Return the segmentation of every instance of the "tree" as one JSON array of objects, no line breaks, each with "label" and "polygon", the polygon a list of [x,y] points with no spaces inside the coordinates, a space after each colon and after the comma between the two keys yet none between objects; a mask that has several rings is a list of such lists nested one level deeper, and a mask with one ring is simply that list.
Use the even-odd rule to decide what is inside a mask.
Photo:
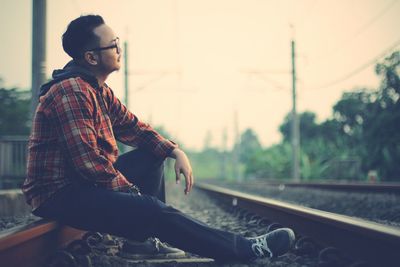
[{"label": "tree", "polygon": [[251,156],[246,166],[246,171],[245,169],[246,176],[250,177],[272,179],[286,179],[290,177],[291,169],[291,146],[286,141],[284,143],[272,146],[264,150],[260,150],[256,153]]},{"label": "tree", "polygon": [[28,91],[22,91],[15,88],[10,89],[0,88],[0,135],[29,135],[30,131],[31,120],[30,115],[30,99],[31,93]]},{"label": "tree", "polygon": [[[334,122],[336,123],[337,131],[336,143],[337,143],[339,149],[346,154],[348,158],[352,158],[357,157],[361,159],[365,159],[368,155],[366,148],[366,143],[370,141],[365,139],[365,134],[368,130],[364,125],[375,116],[372,111],[373,107],[373,98],[374,93],[370,92],[365,89],[358,89],[357,91],[349,92],[343,94],[341,99],[333,106],[334,114]],[[366,173],[369,167],[365,165],[365,160],[362,161],[362,170]]]},{"label": "tree", "polygon": [[377,169],[380,175],[387,180],[396,180],[400,179],[400,93],[400,52],[396,51],[376,66],[376,73],[382,77],[380,89],[374,96],[376,99],[371,106],[371,118],[365,122],[365,130],[366,147],[368,154],[366,160],[366,164],[372,169]]},{"label": "tree", "polygon": [[372,100],[372,94],[365,89],[361,89],[356,91],[344,93],[339,101],[333,106],[335,120],[339,123],[340,127],[340,133],[354,140],[360,141],[362,138],[363,125],[365,121],[369,119]]},{"label": "tree", "polygon": [[[318,126],[316,122],[315,121],[316,117],[315,113],[310,112],[306,111],[307,112],[304,112],[299,115],[300,135],[300,143],[303,143],[305,141],[310,140],[314,138],[318,135]],[[289,143],[291,142],[292,130],[292,115],[290,112],[288,115],[287,114],[283,123],[280,127],[279,129],[283,136],[284,141]]]},{"label": "tree", "polygon": [[241,136],[240,141],[240,152],[239,157],[240,161],[244,164],[246,164],[254,157],[252,156],[262,150],[261,145],[256,134],[253,130],[249,128],[244,131]]},{"label": "tree", "polygon": [[400,52],[395,52],[376,66],[376,73],[382,77],[379,89],[375,91],[369,92],[365,90],[361,90],[344,94],[341,99],[334,107],[335,117],[340,126],[346,142],[348,149],[362,158],[362,169],[366,173],[370,170],[378,170],[379,175],[385,180],[395,180],[400,178],[400,143],[400,80],[399,76],[400,64]]}]

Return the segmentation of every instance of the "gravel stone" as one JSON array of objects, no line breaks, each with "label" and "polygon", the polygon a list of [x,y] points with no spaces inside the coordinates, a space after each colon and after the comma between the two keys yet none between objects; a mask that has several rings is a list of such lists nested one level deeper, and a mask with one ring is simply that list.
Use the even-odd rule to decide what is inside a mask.
[{"label": "gravel stone", "polygon": [[0,218],[0,231],[1,231],[15,227],[21,225],[28,224],[40,219],[40,218],[33,215],[33,214],[29,214],[27,215],[23,215],[10,217],[6,217]]}]

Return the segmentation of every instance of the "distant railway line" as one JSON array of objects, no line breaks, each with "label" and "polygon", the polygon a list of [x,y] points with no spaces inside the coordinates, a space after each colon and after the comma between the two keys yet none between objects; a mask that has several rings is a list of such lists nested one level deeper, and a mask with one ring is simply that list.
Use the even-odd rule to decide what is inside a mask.
[{"label": "distant railway line", "polygon": [[312,188],[332,190],[346,191],[361,192],[384,193],[393,193],[400,194],[400,183],[376,183],[354,182],[301,182],[279,181],[263,181],[258,180],[249,183],[259,184],[264,186],[271,185],[284,186],[298,188]]},{"label": "distant railway line", "polygon": [[379,193],[389,193],[400,194],[400,182],[376,182],[374,183],[350,181],[331,180],[324,181],[320,180],[313,182],[294,182],[290,180],[262,179],[257,179],[239,180],[241,181],[233,180],[205,179],[204,182],[214,184],[245,184],[256,187],[278,186],[282,187],[299,188],[306,188],[323,189],[335,191],[343,191]]}]

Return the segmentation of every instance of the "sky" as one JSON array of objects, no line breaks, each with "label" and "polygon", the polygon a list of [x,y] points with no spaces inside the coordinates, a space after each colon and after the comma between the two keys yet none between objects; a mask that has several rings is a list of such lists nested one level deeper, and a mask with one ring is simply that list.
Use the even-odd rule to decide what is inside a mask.
[{"label": "sky", "polygon": [[[227,146],[233,146],[236,130],[242,132],[248,128],[253,129],[264,147],[279,143],[282,139],[278,128],[292,107],[291,40],[296,42],[297,105],[299,112],[310,111],[316,113],[319,123],[332,116],[332,108],[344,92],[362,88],[374,89],[379,87],[379,80],[374,71],[375,63],[396,49],[400,49],[400,0],[186,0],[47,0],[47,50],[46,73],[49,78],[53,70],[61,68],[70,60],[61,47],[61,37],[69,22],[82,14],[101,14],[108,25],[112,27],[121,40],[128,42],[129,80],[129,109],[141,119],[155,126],[163,126],[179,144],[192,149],[202,149],[206,139],[211,139],[211,145],[220,149],[224,146],[223,133],[227,133]],[[32,0],[1,0],[0,18],[1,48],[0,76],[4,87],[31,88]],[[124,69],[110,75],[107,82],[119,98],[124,99]]]}]

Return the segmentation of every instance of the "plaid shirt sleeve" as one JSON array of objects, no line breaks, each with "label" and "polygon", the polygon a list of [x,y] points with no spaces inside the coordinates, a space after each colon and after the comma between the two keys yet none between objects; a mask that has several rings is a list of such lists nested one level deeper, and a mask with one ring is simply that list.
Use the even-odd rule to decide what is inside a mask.
[{"label": "plaid shirt sleeve", "polygon": [[171,141],[164,138],[149,125],[141,121],[125,107],[114,94],[110,87],[105,87],[105,97],[108,107],[113,127],[114,134],[117,140],[125,144],[133,146],[145,148],[161,158],[167,157],[178,145]]},{"label": "plaid shirt sleeve", "polygon": [[94,123],[95,105],[95,100],[88,91],[88,89],[81,89],[87,86],[79,80],[75,79],[70,79],[62,82],[60,90],[62,94],[58,100],[54,102],[52,110],[54,123],[62,144],[70,158],[76,171],[88,180],[99,186],[107,188],[116,191],[127,191],[132,184],[117,170],[113,166],[112,162],[100,152],[97,143],[97,136]]}]

